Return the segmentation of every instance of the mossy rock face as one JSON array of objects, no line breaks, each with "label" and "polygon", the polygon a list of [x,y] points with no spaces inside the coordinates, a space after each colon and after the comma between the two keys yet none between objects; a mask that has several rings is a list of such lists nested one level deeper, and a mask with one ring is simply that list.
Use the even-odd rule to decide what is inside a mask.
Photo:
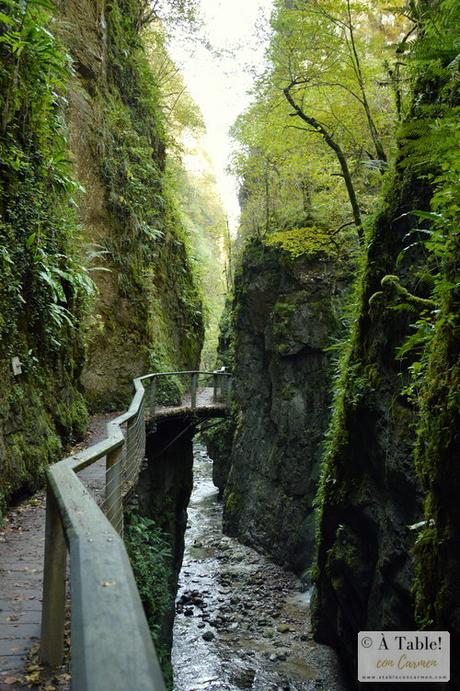
[{"label": "mossy rock face", "polygon": [[[163,551],[156,563],[156,571],[160,570],[160,581],[156,586],[152,581],[148,567],[138,570],[138,576],[143,587],[143,600],[146,605],[150,623],[159,646],[163,669],[167,669],[170,659],[178,579],[184,553],[184,537],[187,524],[187,508],[193,486],[193,439],[195,432],[187,421],[183,422],[183,428],[178,427],[177,420],[166,420],[156,425],[155,431],[147,430],[146,461],[141,471],[134,501],[135,512],[144,518],[154,521],[156,528],[168,542],[167,554]],[[152,593],[146,592],[145,585],[150,583]],[[139,558],[133,553],[134,560],[139,563]],[[147,548],[154,560],[156,556]]]},{"label": "mossy rock face", "polygon": [[324,349],[330,342],[331,335],[336,327],[336,317],[332,304],[328,304],[323,300],[314,301],[309,294],[303,291],[288,295],[292,302],[277,302],[273,308],[270,324],[267,329],[266,334],[267,348],[286,356],[295,355],[308,348],[319,350]]},{"label": "mossy rock face", "polygon": [[280,250],[284,251],[289,258],[293,260],[300,258],[327,259],[333,259],[337,254],[337,244],[332,241],[331,236],[325,229],[317,227],[304,227],[284,230],[270,233],[264,240],[267,245],[274,246]]},{"label": "mossy rock face", "polygon": [[139,592],[167,688],[172,690],[172,670],[168,642],[164,640],[162,629],[171,609],[171,598],[174,602],[176,593],[172,586],[174,582],[173,560],[169,536],[152,520],[139,515],[136,508],[125,515],[125,524],[124,539]]},{"label": "mossy rock face", "polygon": [[[88,412],[82,395],[78,390],[76,383],[65,373],[63,381],[54,370],[48,370],[20,375],[14,382],[12,377],[4,379],[0,391],[0,517],[10,500],[23,494],[30,494],[42,487],[44,483],[46,467],[63,455],[66,446],[82,439],[88,423]],[[5,362],[5,370],[9,363]]]},{"label": "mossy rock face", "polygon": [[211,428],[202,433],[203,439],[206,445],[208,454],[213,461],[213,483],[219,490],[220,497],[223,495],[227,482],[230,470],[232,445],[236,427],[235,417],[232,414],[232,417],[218,422]]},{"label": "mossy rock face", "polygon": [[[71,88],[69,113],[72,151],[78,175],[87,190],[92,190],[81,202],[79,209],[84,237],[88,243],[96,243],[104,254],[94,261],[109,271],[94,273],[99,292],[89,336],[87,361],[82,376],[85,393],[92,410],[120,410],[128,404],[132,394],[132,378],[148,372],[188,370],[198,367],[204,332],[200,289],[187,246],[188,240],[177,211],[166,169],[166,127],[155,76],[150,68],[139,31],[139,3],[135,0],[89,3],[86,17],[81,17],[81,4],[73,0],[60,8],[63,38],[76,60],[77,76]],[[179,401],[180,385],[160,393],[164,402]],[[68,32],[66,27],[77,22],[77,32]],[[102,31],[95,31],[94,26],[103,26]]]},{"label": "mossy rock face", "polygon": [[[87,423],[87,410],[80,390],[79,379],[84,358],[84,322],[94,291],[89,275],[82,266],[78,225],[74,208],[79,189],[69,162],[68,131],[65,122],[66,103],[63,94],[72,78],[68,57],[62,43],[53,33],[54,23],[50,3],[7,3],[2,9],[9,19],[1,24],[12,31],[2,31],[0,82],[0,107],[3,117],[0,139],[0,431],[0,511],[4,510],[8,501],[42,486],[47,465],[58,459],[66,445],[81,438]],[[21,361],[21,371],[13,371],[13,362]],[[21,46],[21,60],[16,59],[19,42]]]},{"label": "mossy rock face", "polygon": [[[3,377],[0,383],[0,504],[21,491],[34,489],[42,482],[44,467],[64,452],[64,446],[82,436],[88,419],[80,385],[92,410],[123,410],[132,397],[132,378],[148,372],[198,368],[203,336],[202,300],[187,246],[187,237],[178,215],[165,170],[165,126],[157,88],[139,35],[139,0],[72,0],[56,3],[10,3],[5,11],[22,15],[11,20],[24,29],[24,44],[17,74],[9,39],[2,42],[2,68],[0,72],[0,104],[5,126],[0,136],[0,363]],[[178,401],[181,393],[179,381],[163,393],[165,401]],[[10,359],[17,356],[23,363],[23,375],[13,378]],[[81,267],[88,259],[88,246],[96,250],[91,275]],[[90,276],[97,282],[97,300]],[[73,57],[74,72],[70,68],[68,53]]]},{"label": "mossy rock face", "polygon": [[224,481],[216,470],[219,489],[225,483],[224,530],[241,540],[267,552],[278,562],[288,565],[300,574],[313,563],[314,551],[313,500],[316,492],[323,435],[329,416],[330,390],[330,352],[325,350],[338,330],[338,316],[350,285],[335,260],[306,256],[287,260],[283,249],[275,245],[268,245],[253,239],[246,245],[236,277],[232,316],[234,391],[236,406],[233,416],[233,441],[216,454]]},{"label": "mossy rock face", "polygon": [[[425,62],[416,85],[413,105],[402,128],[394,171],[388,179],[382,207],[370,231],[356,308],[356,322],[342,360],[318,500],[320,507],[318,562],[315,571],[316,593],[312,609],[315,638],[338,648],[355,689],[357,676],[356,635],[360,630],[416,629],[420,626],[435,629],[449,629],[457,647],[460,640],[459,581],[458,537],[460,533],[458,470],[452,465],[458,457],[458,295],[452,294],[453,273],[446,272],[446,284],[440,294],[442,298],[430,349],[425,341],[424,345],[429,367],[422,373],[425,383],[419,381],[420,397],[409,397],[406,390],[411,366],[421,366],[416,352],[407,352],[403,362],[398,354],[413,332],[413,324],[422,313],[433,309],[430,281],[419,281],[429,270],[433,258],[420,241],[407,253],[406,239],[419,229],[420,217],[429,218],[439,160],[430,160],[425,135],[445,113],[443,101],[452,84],[447,69],[443,83],[441,64],[446,55],[443,47],[430,72],[429,61]],[[423,522],[424,515],[427,520],[419,535],[408,527]],[[458,241],[453,265],[458,266]],[[435,271],[447,268],[441,260]],[[423,149],[423,167],[419,157]]]},{"label": "mossy rock face", "polygon": [[[316,639],[337,647],[352,678],[356,678],[356,654],[354,641],[359,630],[409,629],[415,627],[412,588],[414,574],[410,554],[415,539],[407,526],[420,520],[422,509],[420,486],[412,459],[415,440],[415,412],[401,394],[403,383],[401,364],[396,357],[397,350],[409,333],[413,315],[404,310],[389,310],[383,300],[368,302],[381,286],[381,277],[394,273],[405,235],[410,229],[407,217],[402,217],[402,207],[425,208],[429,202],[429,190],[404,168],[397,172],[387,198],[387,209],[377,219],[371,240],[362,278],[361,293],[357,306],[358,316],[347,352],[343,357],[326,453],[321,486],[317,502],[320,508],[317,590],[312,612]],[[415,291],[411,266],[400,266],[407,288]],[[354,548],[344,549],[342,535],[353,535]],[[399,206],[404,198],[404,207]]]},{"label": "mossy rock face", "polygon": [[[414,550],[416,574],[415,587],[417,624],[426,629],[444,629],[450,631],[452,648],[458,649],[460,641],[460,559],[458,546],[460,533],[460,512],[459,508],[460,478],[458,463],[460,450],[460,295],[455,283],[460,250],[458,236],[446,259],[444,266],[444,278],[450,287],[444,294],[436,330],[430,350],[426,375],[421,395],[422,406],[415,457],[417,468],[427,494],[425,501],[425,524],[420,531]],[[455,656],[452,660],[451,679],[458,679],[460,674],[460,662]]]}]

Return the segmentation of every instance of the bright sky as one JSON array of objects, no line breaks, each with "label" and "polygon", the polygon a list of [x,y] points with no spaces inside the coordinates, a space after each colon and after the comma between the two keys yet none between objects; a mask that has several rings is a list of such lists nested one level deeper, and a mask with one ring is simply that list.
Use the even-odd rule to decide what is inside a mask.
[{"label": "bright sky", "polygon": [[170,44],[171,55],[180,68],[191,95],[201,108],[207,129],[206,146],[214,165],[219,191],[233,231],[237,227],[239,212],[236,181],[226,172],[232,147],[228,131],[237,117],[248,105],[250,98],[247,93],[253,83],[253,69],[260,71],[263,65],[264,45],[257,37],[256,30],[258,23],[269,18],[273,0],[200,0],[201,9],[206,35],[211,45],[220,53],[217,57],[197,41],[185,40],[184,36],[176,35]]}]

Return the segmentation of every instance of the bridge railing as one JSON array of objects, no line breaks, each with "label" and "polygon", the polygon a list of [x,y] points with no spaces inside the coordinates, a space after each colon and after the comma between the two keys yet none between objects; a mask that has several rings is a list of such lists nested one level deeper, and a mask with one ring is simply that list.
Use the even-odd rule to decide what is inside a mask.
[{"label": "bridge railing", "polygon": [[[194,411],[198,408],[220,405],[230,407],[231,401],[232,375],[224,370],[218,370],[213,372],[197,371],[159,373],[143,378],[146,391],[146,409],[150,418],[155,417],[155,411],[159,408],[180,408],[187,412]],[[174,388],[162,386],[165,379],[173,380],[175,384]]]},{"label": "bridge railing", "polygon": [[[227,407],[230,402],[230,375],[226,373],[177,372],[146,375],[134,380],[134,396],[127,412],[108,423],[106,439],[55,464],[48,469],[41,647],[41,661],[48,666],[58,667],[63,661],[66,602],[67,553],[70,555],[72,670],[72,690],[77,691],[125,691],[130,688],[139,691],[164,691],[164,682],[128,556],[123,541],[123,497],[136,483],[145,453],[146,431],[145,423],[155,412],[155,391],[160,378],[178,376],[190,380],[190,409],[193,413],[199,405],[200,384],[212,377],[212,403]],[[77,473],[105,457],[105,497],[100,507],[78,477]]]}]

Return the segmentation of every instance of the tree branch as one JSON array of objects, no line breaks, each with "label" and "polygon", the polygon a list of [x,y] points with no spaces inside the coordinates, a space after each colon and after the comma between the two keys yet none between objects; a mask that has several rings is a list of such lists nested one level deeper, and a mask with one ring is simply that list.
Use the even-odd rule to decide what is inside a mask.
[{"label": "tree branch", "polygon": [[387,157],[378,133],[377,128],[373,119],[368,101],[365,87],[363,74],[361,68],[360,61],[356,45],[351,11],[350,0],[347,0],[347,11],[349,24],[348,28],[352,53],[353,64],[355,73],[362,96],[362,102],[366,115],[372,140],[375,148],[378,159],[387,162]]},{"label": "tree branch", "polygon": [[334,152],[339,162],[341,168],[353,213],[354,220],[357,230],[360,243],[362,244],[364,240],[360,208],[358,202],[351,175],[345,155],[340,146],[326,127],[315,118],[306,114],[298,104],[293,97],[291,91],[297,85],[297,81],[293,80],[288,87],[284,88],[283,92],[288,102],[294,110],[294,114],[310,126],[316,132],[321,135],[325,142]]}]

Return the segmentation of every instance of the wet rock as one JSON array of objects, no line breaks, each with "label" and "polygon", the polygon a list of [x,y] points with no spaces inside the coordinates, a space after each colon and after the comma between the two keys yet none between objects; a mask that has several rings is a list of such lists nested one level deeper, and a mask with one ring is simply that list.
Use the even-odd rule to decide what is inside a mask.
[{"label": "wet rock", "polygon": [[237,686],[240,689],[247,689],[252,688],[256,673],[252,668],[247,670],[242,670],[239,674],[234,676],[232,680]]},{"label": "wet rock", "polygon": [[277,631],[284,634],[290,632],[291,629],[289,625],[285,623],[284,623],[277,625]]},{"label": "wet rock", "polygon": [[215,634],[211,631],[209,630],[202,635],[203,640],[207,641],[211,641],[215,638]]}]

